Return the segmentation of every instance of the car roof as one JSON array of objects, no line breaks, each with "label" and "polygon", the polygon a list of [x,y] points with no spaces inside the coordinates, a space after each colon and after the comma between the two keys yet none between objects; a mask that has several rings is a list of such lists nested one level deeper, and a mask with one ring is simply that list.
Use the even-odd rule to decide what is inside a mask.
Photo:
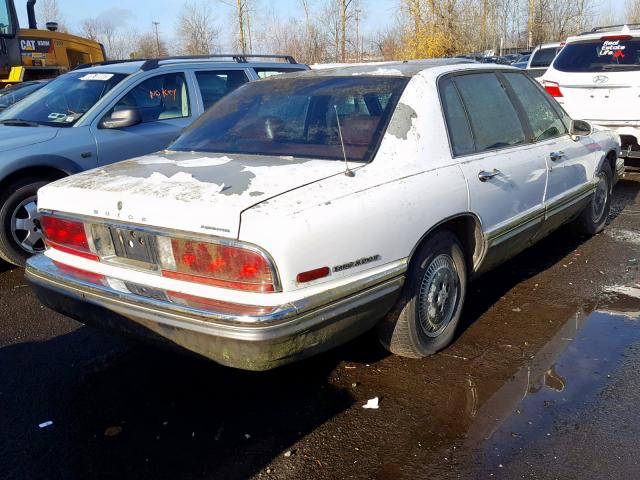
[{"label": "car roof", "polygon": [[640,37],[640,25],[636,24],[631,24],[627,25],[618,25],[607,27],[595,27],[592,31],[569,37],[566,42],[574,42],[597,39],[598,40],[602,37],[608,34],[619,34],[628,35],[636,37]]},{"label": "car roof", "polygon": [[[87,64],[75,69],[76,72],[102,73],[112,73],[131,74],[141,70],[187,65],[190,67],[196,67],[203,66],[209,68],[213,66],[221,68],[245,68],[249,67],[264,68],[307,69],[305,64],[296,63],[291,57],[282,56],[290,61],[268,61],[264,60],[252,61],[248,60],[244,61],[239,61],[233,60],[231,55],[218,56],[220,57],[228,57],[228,60],[222,60],[213,56],[209,58],[189,57],[174,57],[144,60],[131,60],[99,62],[94,64]],[[265,58],[277,58],[275,57],[269,57],[265,56]]]},{"label": "car roof", "polygon": [[433,59],[402,61],[380,62],[349,64],[342,64],[325,68],[313,69],[308,72],[297,74],[308,76],[337,76],[364,75],[379,76],[381,75],[411,77],[416,75],[424,71],[438,67],[470,64],[478,67],[480,64],[472,60],[460,58],[447,58],[445,59]]},{"label": "car roof", "polygon": [[505,65],[490,63],[481,63],[470,60],[448,58],[450,59],[433,59],[398,62],[379,62],[373,63],[351,64],[344,66],[305,71],[280,75],[261,80],[261,82],[272,81],[278,81],[285,79],[312,77],[339,77],[362,76],[385,76],[410,78],[419,75],[434,78],[447,73],[469,70],[509,70],[521,72],[521,69]]},{"label": "car roof", "polygon": [[563,44],[560,42],[550,42],[552,43],[548,43],[542,44],[536,47],[535,51],[537,51],[541,49],[552,48],[556,48],[561,46]]}]

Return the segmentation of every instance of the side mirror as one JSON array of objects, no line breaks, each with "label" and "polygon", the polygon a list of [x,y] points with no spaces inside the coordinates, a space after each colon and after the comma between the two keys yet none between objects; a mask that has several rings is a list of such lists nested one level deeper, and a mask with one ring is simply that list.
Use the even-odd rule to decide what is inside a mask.
[{"label": "side mirror", "polygon": [[110,129],[118,129],[133,126],[142,123],[141,115],[137,109],[123,109],[115,111],[108,117],[103,120],[100,125],[101,128]]},{"label": "side mirror", "polygon": [[576,137],[582,137],[586,136],[591,135],[593,129],[590,123],[586,121],[580,120],[572,120],[570,127],[570,135]]}]

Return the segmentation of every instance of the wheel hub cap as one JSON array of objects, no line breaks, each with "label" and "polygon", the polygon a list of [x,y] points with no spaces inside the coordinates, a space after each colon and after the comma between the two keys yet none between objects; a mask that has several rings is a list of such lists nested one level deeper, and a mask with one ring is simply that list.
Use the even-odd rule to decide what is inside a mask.
[{"label": "wheel hub cap", "polygon": [[435,258],[430,264],[423,277],[420,287],[418,302],[418,312],[420,324],[425,334],[431,337],[436,337],[444,331],[454,316],[458,299],[459,285],[458,277],[453,260],[450,256],[442,254]]},{"label": "wheel hub cap", "polygon": [[26,199],[17,206],[12,215],[11,220],[11,233],[14,240],[25,252],[32,254],[41,251],[45,248],[40,221],[40,217],[37,210],[36,196],[33,196]]}]

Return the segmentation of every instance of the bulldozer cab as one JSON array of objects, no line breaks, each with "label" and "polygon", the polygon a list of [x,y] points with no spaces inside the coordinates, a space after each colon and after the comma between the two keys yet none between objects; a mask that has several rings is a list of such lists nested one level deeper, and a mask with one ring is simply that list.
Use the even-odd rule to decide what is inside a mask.
[{"label": "bulldozer cab", "polygon": [[4,78],[10,75],[13,66],[21,66],[22,62],[18,34],[19,30],[18,19],[13,0],[0,0],[0,78]]},{"label": "bulldozer cab", "polygon": [[35,8],[36,0],[27,0],[27,12],[29,20],[29,28],[20,30],[14,0],[0,0],[0,88],[25,81],[53,78],[82,64],[104,61],[105,57],[104,50],[101,44],[95,41],[66,33],[57,31],[57,25],[54,21],[46,24],[47,29],[39,29],[35,17]]}]

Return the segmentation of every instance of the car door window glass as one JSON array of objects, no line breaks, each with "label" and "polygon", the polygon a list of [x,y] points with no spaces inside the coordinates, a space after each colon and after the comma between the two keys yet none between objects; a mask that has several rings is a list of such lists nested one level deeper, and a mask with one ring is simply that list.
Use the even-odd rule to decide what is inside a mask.
[{"label": "car door window glass", "polygon": [[543,92],[535,85],[532,80],[522,73],[505,73],[504,75],[512,87],[518,98],[527,116],[535,137],[536,141],[539,141],[564,135],[567,131],[561,119],[553,108]]},{"label": "car door window glass", "polygon": [[454,81],[462,98],[468,114],[476,145],[477,152],[521,144],[525,142],[525,134],[516,109],[495,74],[491,73],[480,73],[454,77]]},{"label": "car door window glass", "polygon": [[186,81],[183,73],[170,73],[150,78],[137,85],[116,104],[114,111],[129,109],[137,109],[141,115],[142,123],[188,117],[190,113]]},{"label": "car door window glass", "polygon": [[452,148],[454,155],[462,155],[472,153],[475,151],[473,138],[465,111],[459,95],[455,86],[449,77],[440,82],[441,95],[441,99],[445,115],[447,127]]},{"label": "car door window glass", "polygon": [[200,71],[196,72],[196,77],[201,93],[205,109],[207,109],[225,95],[234,90],[248,81],[247,77],[244,70],[231,70],[227,71]]}]

